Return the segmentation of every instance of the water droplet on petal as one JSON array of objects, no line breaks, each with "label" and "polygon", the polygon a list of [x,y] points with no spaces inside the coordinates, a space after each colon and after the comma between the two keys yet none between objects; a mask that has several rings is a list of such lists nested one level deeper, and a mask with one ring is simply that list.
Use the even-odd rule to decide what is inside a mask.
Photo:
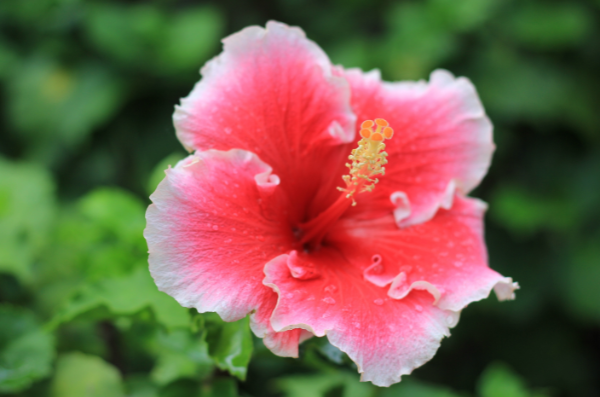
[{"label": "water droplet on petal", "polygon": [[225,127],[224,130],[226,134],[231,134],[232,130],[230,127]]},{"label": "water droplet on petal", "polygon": [[463,265],[463,263],[459,261],[456,261],[452,264],[456,267],[462,267]]},{"label": "water droplet on petal", "polygon": [[223,242],[227,243],[231,243],[232,241],[232,239],[227,239]]},{"label": "water droplet on petal", "polygon": [[353,324],[355,328],[360,328],[361,326],[362,325],[358,322],[354,322]]},{"label": "water droplet on petal", "polygon": [[322,299],[325,303],[330,304],[334,304],[336,303],[335,299],[334,299],[331,297],[326,297]]},{"label": "water droplet on petal", "polygon": [[383,305],[384,302],[383,299],[378,299],[380,298],[374,300],[374,302],[375,304],[380,306]]},{"label": "water droplet on petal", "polygon": [[418,312],[422,312],[423,311],[423,307],[420,305],[415,305],[415,308]]},{"label": "water droplet on petal", "polygon": [[265,237],[261,235],[257,235],[259,236],[256,236],[256,239],[260,241],[265,241]]},{"label": "water droplet on petal", "polygon": [[213,225],[212,228],[214,230],[218,230],[219,229],[218,225]]},{"label": "water droplet on petal", "polygon": [[326,286],[324,289],[324,291],[329,293],[333,293],[337,291],[337,287],[336,286],[332,284],[333,285]]}]

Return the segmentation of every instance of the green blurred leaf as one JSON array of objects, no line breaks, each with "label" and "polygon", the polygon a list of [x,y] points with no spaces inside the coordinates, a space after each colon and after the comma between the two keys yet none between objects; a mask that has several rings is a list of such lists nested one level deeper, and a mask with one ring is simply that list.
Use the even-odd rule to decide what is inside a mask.
[{"label": "green blurred leaf", "polygon": [[593,23],[589,13],[584,6],[575,2],[553,3],[529,2],[518,8],[506,25],[508,31],[517,41],[534,48],[544,49],[563,48],[579,44],[582,40],[591,30]]},{"label": "green blurred leaf", "polygon": [[135,314],[146,308],[151,308],[158,322],[170,328],[189,326],[190,321],[187,309],[181,307],[173,298],[158,290],[147,269],[139,268],[129,276],[117,278],[101,280],[93,284],[85,284],[77,292],[55,316],[49,324],[52,328],[72,320],[79,316],[100,308],[106,308],[112,316]]},{"label": "green blurred leaf", "polygon": [[61,356],[58,360],[56,368],[56,373],[52,383],[51,392],[52,397],[125,397],[121,376],[116,368],[102,360],[101,358],[80,353],[70,353]]},{"label": "green blurred leaf", "polygon": [[199,379],[204,377],[209,374],[213,367],[213,361],[208,353],[208,346],[205,339],[205,332],[198,335],[193,335],[187,330],[178,330],[167,333],[159,332],[155,349],[157,356],[157,361],[151,372],[151,378],[159,385],[165,385],[175,380],[183,378]]},{"label": "green blurred leaf", "polygon": [[106,68],[94,63],[86,63],[74,68],[64,66],[45,58],[36,57],[28,60],[19,68],[9,81],[8,90],[11,99],[8,103],[8,116],[20,135],[30,143],[29,152],[45,162],[52,162],[64,155],[63,146],[71,146],[78,143],[95,128],[106,120],[123,103],[124,93],[120,81]]},{"label": "green blurred leaf", "polygon": [[33,313],[26,309],[10,306],[11,305],[0,304],[0,324],[3,324],[0,328],[0,349],[3,349],[8,343],[22,335],[37,329],[38,323]]},{"label": "green blurred leaf", "polygon": [[235,379],[229,378],[217,378],[210,384],[211,385],[202,391],[202,397],[239,397],[237,385]]},{"label": "green blurred leaf", "polygon": [[146,245],[143,236],[143,232],[145,225],[145,206],[137,197],[126,191],[114,188],[98,188],[81,199],[78,204],[79,212],[96,225],[102,228],[106,232],[111,234],[121,243],[127,244],[145,250]]},{"label": "green blurred leaf", "polygon": [[147,267],[147,246],[142,234],[145,224],[144,214],[145,208],[141,201],[130,193],[116,188],[99,188],[82,197],[75,205],[64,210],[58,220],[56,229],[48,249],[44,252],[43,259],[36,270],[35,276],[38,292],[40,307],[49,314],[83,283],[89,283],[99,280],[128,275],[137,267]]},{"label": "green blurred leaf", "polygon": [[0,392],[14,392],[23,390],[30,386],[33,382],[49,376],[52,369],[52,362],[55,356],[54,345],[54,336],[42,330],[37,330],[25,334],[12,341],[5,346],[0,354]]},{"label": "green blurred leaf", "polygon": [[54,185],[50,176],[45,170],[31,164],[9,162],[0,158],[0,272],[6,272],[16,275],[21,281],[28,282],[32,279],[32,264],[41,249],[46,245],[55,214],[54,191]]},{"label": "green blurred leaf", "polygon": [[159,397],[159,393],[158,388],[152,381],[145,376],[141,376],[128,376],[126,380],[126,388],[128,392],[127,395],[129,397]]},{"label": "green blurred leaf", "polygon": [[146,4],[128,5],[117,3],[100,2],[91,4],[87,10],[85,27],[88,39],[99,49],[116,60],[127,65],[144,65],[148,68],[148,62],[153,60],[153,52],[159,39],[164,35],[166,25],[165,16],[158,8]]},{"label": "green blurred leaf", "polygon": [[216,49],[223,34],[224,26],[224,19],[217,10],[211,7],[199,7],[185,10],[171,17],[159,50],[158,58],[166,70],[182,70],[199,68],[209,55]]},{"label": "green blurred leaf", "polygon": [[165,170],[176,165],[177,163],[185,157],[184,153],[177,152],[171,154],[159,162],[154,168],[151,174],[148,182],[147,189],[148,194],[152,194],[156,189],[158,185],[165,177]]},{"label": "green blurred leaf", "polygon": [[34,382],[50,375],[52,362],[54,358],[54,337],[40,329],[37,321],[32,313],[24,309],[0,304],[0,393],[18,392],[27,388]]},{"label": "green blurred leaf", "polygon": [[273,383],[276,390],[283,392],[286,397],[326,397],[330,392],[341,389],[341,397],[370,397],[375,395],[377,388],[370,384],[360,382],[357,375],[337,371],[329,373],[313,375],[296,375],[283,377],[276,379]]},{"label": "green blurred leaf", "polygon": [[596,234],[581,242],[576,246],[572,253],[569,266],[564,266],[560,272],[561,280],[563,280],[562,287],[565,290],[566,302],[571,311],[585,319],[590,319],[600,324],[600,246],[598,243],[600,235]]},{"label": "green blurred leaf", "polygon": [[385,52],[381,58],[386,64],[386,69],[392,80],[415,79],[426,78],[432,69],[445,59],[449,57],[456,51],[457,45],[456,39],[440,21],[432,17],[425,3],[399,3],[387,16],[387,24],[390,30],[388,41],[385,46]]},{"label": "green blurred leaf", "polygon": [[249,326],[249,317],[243,319],[235,322],[225,322],[221,321],[213,322],[213,328],[209,327],[208,341],[210,349],[210,354],[219,368],[227,371],[241,380],[245,380],[248,364],[252,355],[253,343],[251,332]]},{"label": "green blurred leaf", "polygon": [[523,380],[505,365],[498,363],[489,365],[482,375],[479,381],[478,391],[480,397],[543,397],[547,395],[540,392],[533,393],[528,390]]},{"label": "green blurred leaf", "polygon": [[460,394],[450,390],[447,387],[427,384],[405,376],[399,384],[395,384],[384,390],[382,392],[378,397],[402,397],[406,396],[415,397],[459,397],[464,396],[464,394]]},{"label": "green blurred leaf", "polygon": [[568,201],[549,197],[536,197],[525,189],[514,186],[503,186],[494,193],[489,212],[496,222],[504,226],[517,236],[528,236],[544,228],[556,230],[566,230],[571,229],[578,219],[576,209]]},{"label": "green blurred leaf", "polygon": [[461,32],[469,31],[479,27],[493,16],[499,3],[499,0],[463,0],[459,1],[449,0],[429,0],[428,5],[428,10],[432,17],[451,30],[455,30]]}]

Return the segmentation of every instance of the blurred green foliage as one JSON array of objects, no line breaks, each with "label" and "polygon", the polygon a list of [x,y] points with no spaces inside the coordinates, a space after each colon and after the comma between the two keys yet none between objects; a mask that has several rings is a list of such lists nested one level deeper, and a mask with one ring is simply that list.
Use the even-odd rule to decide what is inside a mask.
[{"label": "blurred green foliage", "polygon": [[[488,397],[599,396],[600,392],[600,79],[600,1],[587,0],[279,0],[275,1],[107,0],[4,0],[0,2],[0,344],[0,394],[24,397],[114,396],[145,397],[211,396],[364,397]],[[337,62],[347,67],[380,68],[386,80],[426,78],[433,68],[443,67],[472,79],[494,124],[497,150],[490,173],[475,194],[491,203],[486,232],[492,267],[521,282],[516,302],[499,304],[493,299],[472,305],[463,314],[460,324],[430,363],[387,390],[360,382],[353,363],[326,341],[314,338],[302,345],[300,360],[276,358],[250,333],[247,320],[225,324],[216,316],[182,308],[173,299],[157,290],[147,270],[147,249],[142,235],[147,198],[162,178],[165,169],[186,155],[174,136],[171,119],[174,104],[190,91],[204,62],[219,52],[219,39],[250,24],[263,25],[269,18],[300,26]]]}]

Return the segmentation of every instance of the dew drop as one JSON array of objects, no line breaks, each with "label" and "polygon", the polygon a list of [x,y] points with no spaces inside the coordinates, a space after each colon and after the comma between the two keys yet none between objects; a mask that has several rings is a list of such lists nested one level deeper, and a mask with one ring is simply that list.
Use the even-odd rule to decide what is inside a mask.
[{"label": "dew drop", "polygon": [[223,242],[227,243],[231,243],[232,241],[232,239],[227,239]]},{"label": "dew drop", "polygon": [[225,127],[224,130],[226,134],[231,134],[232,130],[230,127]]},{"label": "dew drop", "polygon": [[459,261],[455,261],[453,264],[454,266],[458,268],[463,266],[463,263]]},{"label": "dew drop", "polygon": [[380,306],[383,305],[384,302],[383,299],[378,299],[380,298],[374,300],[374,302],[375,304]]},{"label": "dew drop", "polygon": [[399,270],[401,271],[399,272],[410,273],[412,270],[412,266],[406,265],[402,266],[401,266]]},{"label": "dew drop", "polygon": [[239,217],[238,213],[233,213],[233,215],[237,217],[238,215]]},{"label": "dew drop", "polygon": [[331,305],[336,303],[335,299],[334,299],[331,297],[326,297],[322,299],[325,303],[330,304],[331,304]]},{"label": "dew drop", "polygon": [[218,230],[219,229],[218,225],[213,225],[212,228],[214,230]]},{"label": "dew drop", "polygon": [[360,328],[361,326],[362,325],[358,322],[354,322],[353,324],[355,328]]},{"label": "dew drop", "polygon": [[231,231],[235,232],[236,230],[237,229],[233,227],[232,226]]},{"label": "dew drop", "polygon": [[263,241],[265,241],[265,237],[261,235],[257,235],[259,236],[256,236],[256,239],[262,242]]},{"label": "dew drop", "polygon": [[422,312],[423,311],[423,307],[420,305],[415,305],[415,308],[418,312]]},{"label": "dew drop", "polygon": [[333,293],[337,291],[337,287],[336,286],[332,284],[333,285],[326,286],[324,289],[325,292],[329,293]]}]

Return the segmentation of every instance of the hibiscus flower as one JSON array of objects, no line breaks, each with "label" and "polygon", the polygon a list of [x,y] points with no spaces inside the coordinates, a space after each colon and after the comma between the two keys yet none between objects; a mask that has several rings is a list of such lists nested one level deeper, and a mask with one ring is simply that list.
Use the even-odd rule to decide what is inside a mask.
[{"label": "hibiscus flower", "polygon": [[470,81],[441,70],[433,72],[429,82],[382,83],[378,71],[369,72],[332,66],[326,54],[299,29],[270,21],[265,29],[251,26],[223,40],[224,52],[203,66],[201,80],[175,110],[174,121],[179,140],[192,154],[169,170],[151,198],[145,235],[148,242],[150,269],[158,287],[175,298],[182,306],[195,308],[200,312],[217,312],[225,322],[238,320],[250,314],[252,331],[278,356],[298,356],[298,344],[312,336],[325,336],[355,362],[363,380],[386,387],[432,358],[449,329],[457,324],[460,311],[471,302],[487,297],[493,288],[499,299],[511,299],[517,285],[488,267],[482,225],[485,203],[465,196],[478,184],[486,172],[494,149],[491,124]]}]

